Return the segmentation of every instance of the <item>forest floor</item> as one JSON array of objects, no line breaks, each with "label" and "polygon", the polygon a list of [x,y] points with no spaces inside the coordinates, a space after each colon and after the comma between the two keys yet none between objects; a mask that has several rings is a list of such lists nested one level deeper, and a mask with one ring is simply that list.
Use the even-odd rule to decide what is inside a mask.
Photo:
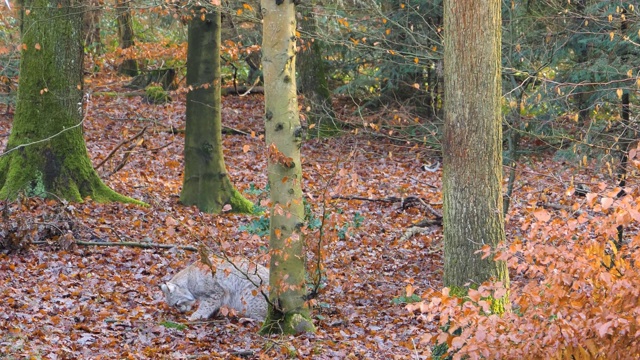
[{"label": "forest floor", "polygon": [[[364,132],[348,132],[338,137],[307,140],[302,147],[305,197],[315,216],[328,215],[321,244],[325,274],[313,313],[318,333],[293,337],[257,335],[260,325],[237,316],[218,316],[206,322],[188,323],[184,314],[178,313],[165,304],[157,286],[198,257],[197,253],[178,249],[148,249],[120,246],[77,246],[73,241],[158,243],[188,246],[206,245],[212,251],[254,258],[266,265],[267,239],[242,229],[256,227],[260,216],[233,214],[209,215],[179,204],[183,163],[183,135],[170,130],[185,127],[184,94],[177,94],[169,105],[149,105],[140,97],[116,97],[109,92],[126,92],[122,77],[87,79],[94,94],[88,104],[84,127],[88,150],[94,165],[101,163],[118,144],[145,129],[143,142],[132,148],[125,167],[112,173],[124,159],[125,149],[136,142],[127,143],[97,170],[106,183],[118,192],[148,203],[149,207],[88,202],[72,204],[30,199],[0,204],[2,216],[0,231],[17,232],[38,242],[19,252],[0,254],[0,357],[8,359],[34,358],[53,359],[157,359],[236,358],[392,359],[423,358],[416,345],[421,341],[421,335],[437,326],[404,309],[408,284],[419,296],[424,289],[442,287],[442,228],[434,225],[428,232],[400,240],[410,226],[433,215],[420,206],[403,208],[399,202],[369,201],[344,198],[355,196],[372,199],[419,197],[436,210],[441,209],[441,171],[425,172],[419,168],[435,154],[422,146],[396,142]],[[262,95],[223,97],[223,124],[250,135],[223,135],[227,169],[236,187],[255,203],[265,199],[266,172]],[[508,239],[523,236],[526,222],[535,221],[534,205],[541,201],[562,203],[573,176],[591,184],[610,180],[606,174],[594,174],[553,160],[548,156],[522,158],[507,224]],[[0,150],[5,147],[13,115],[0,115]],[[315,229],[308,235],[311,247],[318,245],[319,231]],[[344,109],[341,116],[351,116],[349,107]]]}]

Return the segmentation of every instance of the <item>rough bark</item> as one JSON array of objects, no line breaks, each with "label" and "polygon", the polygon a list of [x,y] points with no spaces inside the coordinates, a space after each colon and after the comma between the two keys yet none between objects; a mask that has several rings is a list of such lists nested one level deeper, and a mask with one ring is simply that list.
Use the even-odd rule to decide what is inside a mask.
[{"label": "rough bark", "polygon": [[443,145],[444,257],[444,282],[446,286],[463,289],[469,286],[475,287],[488,280],[502,281],[508,287],[508,273],[505,262],[493,260],[491,255],[482,260],[482,253],[475,253],[487,244],[493,249],[505,239],[502,203],[502,136],[500,107],[501,89],[500,75],[501,17],[499,0],[449,0],[444,2],[445,32],[444,73],[445,97],[445,129]]},{"label": "rough bark", "polygon": [[184,205],[196,205],[202,212],[219,213],[226,204],[230,204],[233,211],[249,213],[253,211],[253,204],[242,196],[233,186],[227,173],[224,161],[222,145],[220,66],[220,15],[219,11],[201,13],[198,8],[194,17],[189,23],[188,36],[187,69],[187,84],[191,90],[187,94],[185,142],[185,167],[183,185],[180,200]]},{"label": "rough bark", "polygon": [[302,232],[304,217],[304,211],[301,185],[302,179],[300,152],[303,131],[300,125],[296,92],[295,68],[296,34],[295,5],[290,1],[285,1],[278,6],[274,0],[262,0],[261,4],[263,17],[263,69],[265,85],[265,118],[266,144],[268,148],[268,178],[271,191],[272,208],[270,218],[270,253],[271,257],[270,278],[270,304],[268,314],[262,329],[261,333],[279,333],[292,334],[315,331],[306,302],[304,239]]},{"label": "rough bark", "polygon": [[104,185],[91,165],[82,133],[83,103],[83,47],[82,26],[84,3],[74,0],[25,0],[22,9],[23,28],[18,100],[12,128],[4,156],[0,158],[0,199],[15,199],[21,191],[27,195],[81,201],[89,195],[96,201],[113,201],[138,202],[115,192]]},{"label": "rough bark", "polygon": [[94,46],[99,53],[101,50],[100,22],[101,10],[101,6],[98,0],[88,0],[88,7],[85,12],[83,18],[84,46],[89,47]]},{"label": "rough bark", "polygon": [[[129,4],[131,0],[116,0],[116,13],[118,29],[118,35],[121,49],[126,49],[134,46],[135,44],[132,18]],[[137,75],[139,70],[137,61],[134,59],[124,59],[119,68],[119,72],[126,75],[131,76]]]}]

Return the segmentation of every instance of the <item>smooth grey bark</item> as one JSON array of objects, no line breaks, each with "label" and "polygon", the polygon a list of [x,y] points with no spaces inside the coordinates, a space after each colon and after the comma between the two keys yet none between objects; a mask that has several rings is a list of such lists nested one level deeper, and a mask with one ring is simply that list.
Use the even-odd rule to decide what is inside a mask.
[{"label": "smooth grey bark", "polygon": [[306,300],[304,235],[302,231],[304,226],[304,209],[302,193],[302,174],[300,149],[303,133],[298,112],[295,70],[296,28],[295,7],[292,1],[285,1],[279,5],[273,0],[262,0],[263,32],[262,60],[265,86],[265,126],[268,157],[267,169],[272,203],[270,218],[270,303],[266,320],[261,330],[263,334],[274,333],[294,334],[315,331]]}]

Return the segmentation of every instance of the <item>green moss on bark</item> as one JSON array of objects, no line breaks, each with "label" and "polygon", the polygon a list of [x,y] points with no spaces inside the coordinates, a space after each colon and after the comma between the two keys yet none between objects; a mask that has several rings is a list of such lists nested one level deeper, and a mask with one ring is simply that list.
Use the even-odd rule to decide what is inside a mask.
[{"label": "green moss on bark", "polygon": [[274,334],[298,334],[314,332],[317,330],[309,317],[308,311],[288,313],[283,314],[270,308],[268,315],[259,333],[263,335]]},{"label": "green moss on bark", "polygon": [[42,196],[73,201],[82,201],[86,196],[98,201],[119,201],[143,204],[138,201],[118,194],[104,185],[93,168],[88,156],[82,132],[83,113],[82,109],[83,57],[82,21],[83,5],[72,0],[24,0],[23,11],[30,10],[29,16],[23,16],[23,29],[29,29],[23,33],[22,40],[24,46],[21,56],[19,92],[14,120],[6,150],[7,154],[0,159],[0,199],[15,199],[21,191],[30,196]]},{"label": "green moss on bark", "polygon": [[234,189],[231,196],[229,202],[232,207],[232,210],[235,212],[247,214],[253,214],[254,210],[254,204],[250,201],[245,198],[240,192]]}]

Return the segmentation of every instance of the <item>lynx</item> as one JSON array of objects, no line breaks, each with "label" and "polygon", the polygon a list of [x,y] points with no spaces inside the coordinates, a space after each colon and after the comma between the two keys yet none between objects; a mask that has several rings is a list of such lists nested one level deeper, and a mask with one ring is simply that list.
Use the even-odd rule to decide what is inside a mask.
[{"label": "lynx", "polygon": [[197,299],[199,303],[198,309],[189,317],[189,321],[193,321],[207,318],[216,312],[223,305],[231,308],[248,317],[261,321],[266,317],[267,309],[267,301],[261,292],[266,291],[269,277],[269,270],[261,265],[254,264],[245,259],[239,259],[233,260],[233,264],[228,261],[217,259],[212,259],[215,271],[213,276],[209,267],[201,262],[197,261],[178,273],[168,282],[160,286],[168,304],[181,312],[188,312]]}]

